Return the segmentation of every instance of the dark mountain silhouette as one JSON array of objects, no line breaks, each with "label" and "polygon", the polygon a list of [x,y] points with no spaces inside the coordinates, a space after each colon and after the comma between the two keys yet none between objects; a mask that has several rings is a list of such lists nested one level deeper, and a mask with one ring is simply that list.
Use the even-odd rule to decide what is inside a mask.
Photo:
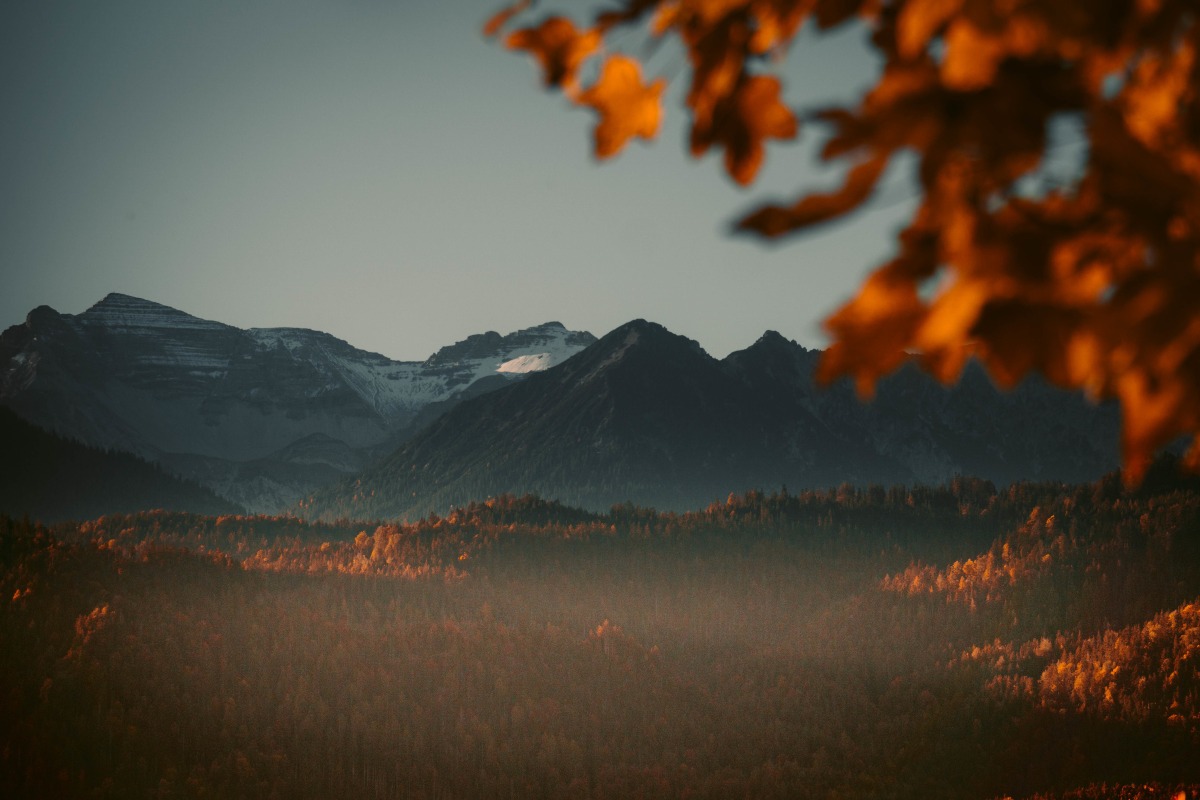
[{"label": "dark mountain silhouette", "polygon": [[513,381],[558,362],[583,349],[595,337],[552,322],[504,335],[488,331],[440,349],[424,362],[403,362],[358,349],[328,333],[298,328],[238,328],[138,298],[113,292],[79,315],[62,314],[44,305],[30,312],[25,321],[0,333],[0,402],[35,425],[89,445],[134,453],[190,478],[255,511],[273,512],[290,506],[314,488],[358,471],[364,464],[387,453],[422,424],[463,397]]},{"label": "dark mountain silhouette", "polygon": [[8,409],[0,407],[0,488],[0,513],[15,517],[26,515],[44,522],[88,519],[111,513],[126,513],[155,508],[209,514],[240,513],[242,509],[194,483],[173,476],[131,454],[99,450],[63,438],[30,425]]},{"label": "dark mountain silhouette", "polygon": [[495,494],[531,492],[585,508],[601,509],[622,501],[665,508],[693,507],[751,488],[831,486],[841,483],[939,483],[962,473],[1004,483],[1025,479],[1092,480],[1117,466],[1117,416],[1112,406],[1097,407],[1040,383],[1028,382],[1011,393],[997,390],[978,366],[969,367],[958,384],[947,389],[912,367],[883,380],[873,403],[861,403],[847,383],[821,389],[812,380],[818,355],[770,331],[751,347],[717,361],[693,342],[653,323],[637,320],[621,326],[564,363],[519,383],[463,402],[355,479],[317,493],[304,503],[304,513],[314,516],[414,517]]}]

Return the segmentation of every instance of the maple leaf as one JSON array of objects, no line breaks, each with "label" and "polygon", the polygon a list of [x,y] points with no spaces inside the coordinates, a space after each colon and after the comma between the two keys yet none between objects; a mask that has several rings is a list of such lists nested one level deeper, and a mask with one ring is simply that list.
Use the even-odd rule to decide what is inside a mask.
[{"label": "maple leaf", "polygon": [[876,155],[851,169],[842,187],[835,192],[824,194],[808,194],[790,206],[768,205],[754,212],[739,222],[735,228],[744,231],[751,231],[767,237],[775,237],[815,225],[845,214],[862,204],[870,196],[888,161],[886,156]]},{"label": "maple leaf", "polygon": [[700,12],[694,10],[690,16],[675,23],[683,28],[693,75],[686,102],[693,114],[693,136],[710,132],[715,115],[723,113],[718,107],[727,101],[743,78],[746,54],[745,46],[749,33],[746,20],[736,15],[729,15],[713,23],[706,22]]},{"label": "maple leaf", "polygon": [[714,142],[725,147],[725,164],[728,174],[741,185],[747,185],[753,181],[765,157],[764,140],[769,138],[790,139],[797,135],[798,123],[793,113],[779,99],[781,85],[778,79],[770,76],[751,76],[740,81],[731,95],[719,104],[711,126],[699,127],[699,119],[693,127],[692,152],[697,156],[705,152]]},{"label": "maple leaf", "polygon": [[600,33],[590,29],[579,31],[569,19],[559,16],[552,16],[545,19],[540,25],[515,31],[505,40],[508,49],[529,51],[542,64],[544,84],[548,86],[560,86],[572,91],[576,85],[576,74],[581,64],[598,50],[601,42]]},{"label": "maple leaf", "polygon": [[647,85],[642,82],[640,64],[632,58],[616,55],[607,59],[595,84],[579,95],[576,102],[593,108],[601,117],[594,130],[595,156],[601,159],[613,156],[621,150],[629,139],[635,136],[650,140],[657,134],[662,116],[661,98],[666,82],[660,78]]},{"label": "maple leaf", "polygon": [[858,295],[827,319],[823,325],[834,337],[833,343],[823,354],[818,367],[817,376],[820,381],[827,383],[843,375],[853,375],[860,397],[871,398],[876,380],[897,368],[909,358],[904,348],[924,318],[926,311],[912,282],[899,279],[885,266],[869,276],[860,289]]}]

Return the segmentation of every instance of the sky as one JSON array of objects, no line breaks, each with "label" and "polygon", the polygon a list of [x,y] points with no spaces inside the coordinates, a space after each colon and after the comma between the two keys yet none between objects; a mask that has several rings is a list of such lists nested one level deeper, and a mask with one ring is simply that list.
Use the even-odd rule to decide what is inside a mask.
[{"label": "sky", "polygon": [[[849,222],[772,245],[729,234],[730,223],[765,200],[791,199],[800,189],[833,188],[839,176],[815,159],[822,131],[805,125],[798,143],[769,149],[763,175],[746,191],[724,176],[718,154],[694,161],[687,155],[682,86],[669,93],[663,129],[654,143],[635,142],[615,159],[598,163],[590,156],[592,114],[543,89],[534,63],[482,37],[481,25],[503,3],[491,0],[257,0],[89,1],[11,0],[0,5],[0,285],[0,327],[18,324],[37,305],[78,314],[112,291],[134,295],[239,327],[300,326],[327,331],[361,348],[404,360],[422,360],[440,347],[485,330],[508,332],[552,320],[600,335],[633,318],[649,319],[696,340],[716,357],[750,345],[768,328],[810,347],[824,345],[820,320],[848,298],[867,270],[887,256],[915,195],[901,165],[889,176],[868,208]],[[779,67],[790,104],[800,109],[854,99],[877,73],[861,29],[804,38]],[[682,78],[683,58],[668,46],[649,61],[650,73]]]}]

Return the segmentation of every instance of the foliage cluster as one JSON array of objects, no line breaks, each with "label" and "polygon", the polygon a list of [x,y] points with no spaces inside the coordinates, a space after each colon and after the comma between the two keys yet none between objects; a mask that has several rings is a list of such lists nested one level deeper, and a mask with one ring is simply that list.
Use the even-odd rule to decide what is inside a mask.
[{"label": "foliage cluster", "polygon": [[[854,375],[863,393],[914,353],[943,381],[956,378],[969,355],[978,355],[997,379],[1010,386],[1035,369],[1059,385],[1119,399],[1124,411],[1123,445],[1129,475],[1137,477],[1157,450],[1181,434],[1200,434],[1200,90],[1200,21],[1190,0],[1109,0],[1079,4],[1063,0],[623,0],[599,6],[582,26],[554,12],[507,34],[507,47],[530,53],[540,64],[545,83],[596,114],[595,154],[609,158],[634,137],[653,138],[659,129],[667,77],[643,79],[650,59],[637,56],[639,40],[683,50],[691,155],[723,149],[725,170],[738,184],[751,184],[764,163],[766,143],[797,137],[802,119],[783,99],[788,53],[805,24],[823,30],[857,23],[882,63],[878,79],[860,99],[805,115],[830,131],[820,156],[845,167],[844,184],[829,194],[804,191],[795,202],[765,205],[738,222],[739,229],[775,238],[850,214],[867,202],[897,156],[915,154],[920,199],[892,258],[868,276],[853,299],[825,321],[835,341],[822,362],[825,376]],[[1063,177],[1052,128],[1077,131],[1079,166]],[[490,20],[484,31],[494,36],[533,4],[520,0]],[[1200,466],[1200,439],[1191,460]]]}]

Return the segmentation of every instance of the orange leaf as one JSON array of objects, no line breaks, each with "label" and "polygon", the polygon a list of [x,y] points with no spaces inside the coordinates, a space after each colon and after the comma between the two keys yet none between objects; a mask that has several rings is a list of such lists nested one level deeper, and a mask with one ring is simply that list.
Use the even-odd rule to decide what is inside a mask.
[{"label": "orange leaf", "polygon": [[1085,319],[1084,314],[1077,309],[1019,298],[992,298],[981,310],[970,332],[978,341],[980,353],[991,374],[1001,386],[1013,387],[1030,372],[1041,372],[1051,382],[1061,387],[1072,388],[1077,385],[1072,381],[1081,363],[1072,361],[1077,351],[1070,349]]},{"label": "orange leaf", "polygon": [[753,0],[750,10],[757,21],[750,42],[750,51],[757,53],[767,53],[774,49],[785,47],[787,42],[791,41],[802,23],[811,13],[810,4],[791,0]]},{"label": "orange leaf", "polygon": [[663,35],[678,23],[682,15],[682,8],[679,2],[666,2],[659,6],[650,23],[650,32],[657,37]]},{"label": "orange leaf", "polygon": [[1122,439],[1126,482],[1135,483],[1140,480],[1156,449],[1169,441],[1181,431],[1181,422],[1194,423],[1194,419],[1186,420],[1186,410],[1191,404],[1186,397],[1185,382],[1180,379],[1158,380],[1144,371],[1131,368],[1117,378],[1116,388],[1122,407]]},{"label": "orange leaf", "polygon": [[658,132],[662,114],[661,97],[666,82],[660,78],[648,85],[642,83],[639,63],[633,59],[622,55],[615,55],[606,60],[596,83],[578,97],[578,102],[596,110],[600,117],[594,132],[596,157],[602,159],[617,154],[631,137],[638,136],[651,140]]},{"label": "orange leaf", "polygon": [[1124,93],[1126,122],[1130,131],[1147,146],[1156,146],[1171,127],[1178,124],[1180,102],[1193,88],[1191,82],[1195,52],[1189,41],[1185,40],[1180,46],[1163,58],[1148,58],[1139,63],[1132,80]]},{"label": "orange leaf", "polygon": [[538,26],[515,31],[506,39],[506,46],[511,49],[529,51],[542,64],[544,81],[547,86],[574,87],[578,68],[584,61],[599,49],[601,38],[598,32],[589,29],[579,32],[569,19],[559,16],[550,16]]},{"label": "orange leaf", "polygon": [[[969,335],[989,294],[994,288],[985,280],[960,277],[939,293],[929,305],[929,312],[919,329],[915,333],[913,343],[917,349],[937,359],[937,353],[957,354],[962,352],[961,344],[970,339]],[[948,381],[956,377],[957,371],[952,360],[943,364],[945,374],[938,374],[939,379]]]},{"label": "orange leaf", "polygon": [[751,231],[767,237],[775,237],[821,223],[843,215],[856,208],[868,199],[889,160],[885,155],[876,155],[851,169],[842,187],[833,193],[807,195],[791,206],[772,205],[761,208],[739,222],[736,226],[738,230]]},{"label": "orange leaf", "polygon": [[965,18],[960,18],[951,24],[946,34],[946,51],[941,70],[943,83],[949,88],[961,91],[969,91],[981,89],[992,82],[999,64],[1008,53],[1003,38],[981,30]]},{"label": "orange leaf", "polygon": [[[711,143],[715,116],[720,105],[728,102],[742,80],[746,57],[745,42],[750,35],[745,19],[731,14],[716,23],[699,22],[702,13],[696,12],[695,16],[675,24],[685,27],[683,37],[689,48],[689,59],[692,65],[692,81],[686,102],[693,114],[693,155],[700,155]],[[697,137],[706,139],[703,145],[697,145]]]},{"label": "orange leaf", "polygon": [[834,336],[834,342],[823,355],[818,368],[817,378],[825,383],[844,375],[853,375],[859,395],[868,399],[872,394],[875,381],[903,364],[908,358],[905,348],[926,313],[913,282],[895,278],[885,266],[869,276],[860,288],[858,295],[827,319],[823,326]]},{"label": "orange leaf", "polygon": [[701,155],[713,142],[724,145],[726,170],[734,180],[745,186],[752,182],[764,159],[764,140],[769,138],[790,139],[797,135],[798,124],[794,115],[779,99],[780,83],[775,77],[753,76],[740,81],[731,95],[714,108],[712,127],[704,128],[698,119],[692,130],[692,155]]},{"label": "orange leaf", "polygon": [[960,10],[964,0],[909,0],[900,10],[897,25],[897,44],[900,55],[907,59],[913,59],[925,50],[929,42],[942,26]]},{"label": "orange leaf", "polygon": [[518,0],[518,2],[513,3],[503,8],[492,16],[485,24],[483,31],[483,35],[488,38],[494,37],[500,30],[510,19],[530,6],[532,0]]}]

